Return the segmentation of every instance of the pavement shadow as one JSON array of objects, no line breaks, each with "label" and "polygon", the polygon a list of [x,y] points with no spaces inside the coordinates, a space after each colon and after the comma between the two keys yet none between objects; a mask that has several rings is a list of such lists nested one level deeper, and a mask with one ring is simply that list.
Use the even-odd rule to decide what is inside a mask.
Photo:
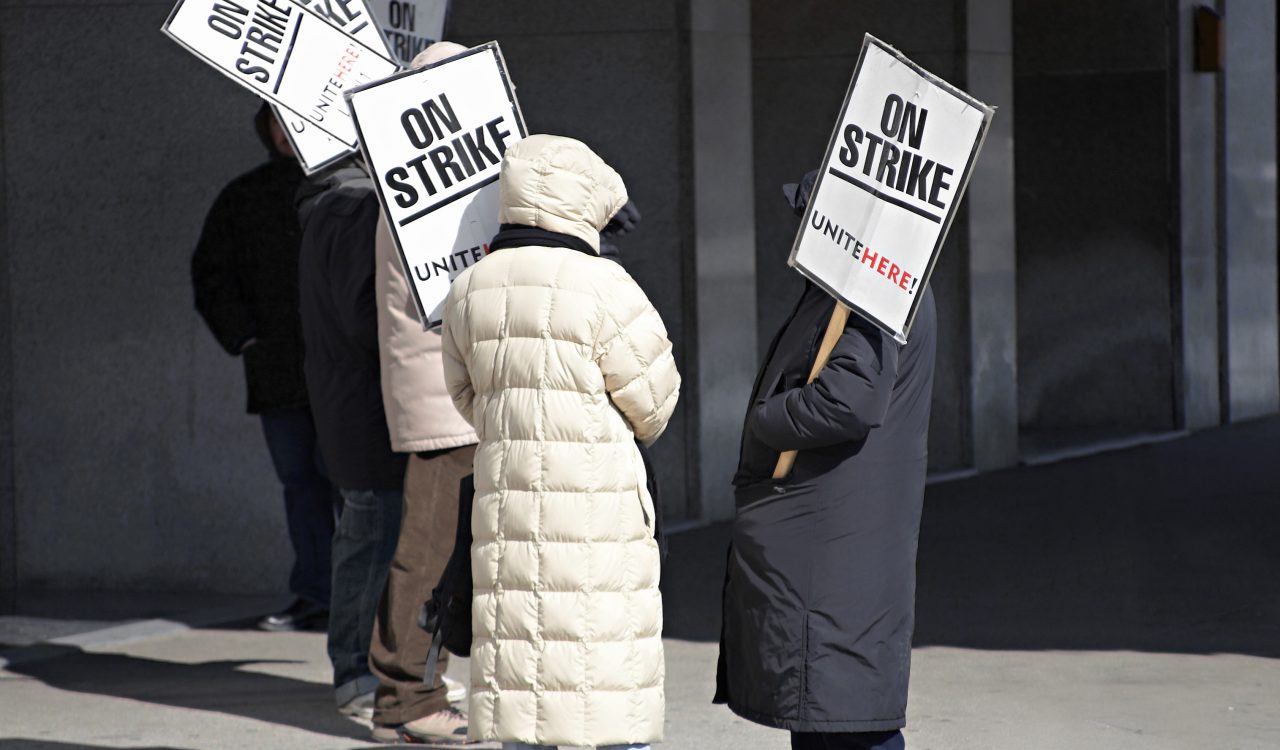
[{"label": "pavement shadow", "polygon": [[108,629],[155,619],[183,623],[191,627],[253,628],[261,615],[281,609],[289,599],[280,596],[209,594],[194,592],[131,592],[36,590],[9,591],[8,609],[0,613],[0,649],[27,648],[55,640],[80,637]]},{"label": "pavement shadow", "polygon": [[[109,746],[118,749],[119,745],[83,745],[78,742],[52,742],[48,740],[29,740],[23,737],[0,737],[0,750],[108,750]],[[138,747],[124,747],[118,750],[188,750],[183,747],[175,747],[168,745],[147,745]]]},{"label": "pavement shadow", "polygon": [[295,662],[254,660],[240,661],[225,660],[188,664],[118,654],[85,652],[75,647],[64,647],[65,653],[60,656],[9,665],[5,671],[28,676],[60,690],[122,698],[180,708],[219,712],[338,737],[363,740],[368,739],[368,729],[338,714],[333,706],[331,688],[327,685],[241,670],[244,665]]},{"label": "pavement shadow", "polygon": [[[1022,467],[928,487],[919,546],[915,645],[952,646],[992,650],[1128,650],[1188,654],[1231,653],[1280,659],[1280,460],[1280,419],[1272,418],[1202,433],[1177,441],[1038,467]],[[718,640],[720,595],[730,527],[724,524],[674,537],[663,580],[667,637],[700,641]]]}]

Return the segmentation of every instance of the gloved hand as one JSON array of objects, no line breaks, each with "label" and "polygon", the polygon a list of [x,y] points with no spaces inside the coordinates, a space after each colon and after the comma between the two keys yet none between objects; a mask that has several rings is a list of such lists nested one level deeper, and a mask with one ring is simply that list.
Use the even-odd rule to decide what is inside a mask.
[{"label": "gloved hand", "polygon": [[638,225],[641,219],[639,209],[633,201],[628,200],[618,211],[601,232],[605,236],[621,236],[633,231]]},{"label": "gloved hand", "polygon": [[621,255],[621,250],[616,244],[611,241],[609,236],[602,233],[600,236],[599,256],[611,260],[623,266]]},{"label": "gloved hand", "polygon": [[639,210],[633,201],[628,200],[617,212],[600,234],[600,256],[622,264],[621,253],[620,249],[613,240],[634,230],[638,225],[641,218]]}]

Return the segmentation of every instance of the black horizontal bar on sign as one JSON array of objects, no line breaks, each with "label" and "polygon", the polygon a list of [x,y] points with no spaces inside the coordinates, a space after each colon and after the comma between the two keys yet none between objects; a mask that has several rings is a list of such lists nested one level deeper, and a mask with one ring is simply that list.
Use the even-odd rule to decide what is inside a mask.
[{"label": "black horizontal bar on sign", "polygon": [[941,223],[941,217],[932,214],[909,203],[885,193],[872,186],[865,183],[852,176],[831,167],[828,172],[834,176],[858,187],[870,193],[880,199],[914,213],[936,223]]},{"label": "black horizontal bar on sign", "polygon": [[427,207],[399,221],[398,226],[403,227],[412,222],[438,209],[487,186],[498,180],[500,175],[496,173],[490,177],[453,195]]},{"label": "black horizontal bar on sign", "polygon": [[273,95],[278,96],[279,89],[290,58],[294,50],[295,45],[302,23],[301,17],[294,26],[294,29],[283,59],[276,71],[276,81],[272,91]]}]

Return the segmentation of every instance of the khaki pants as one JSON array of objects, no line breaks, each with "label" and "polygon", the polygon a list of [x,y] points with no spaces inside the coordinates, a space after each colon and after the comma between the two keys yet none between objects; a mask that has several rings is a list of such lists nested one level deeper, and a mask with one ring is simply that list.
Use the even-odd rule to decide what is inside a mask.
[{"label": "khaki pants", "polygon": [[475,446],[464,446],[426,460],[412,455],[407,466],[404,493],[404,512],[400,536],[376,616],[369,654],[369,665],[378,682],[374,723],[384,726],[401,725],[444,709],[449,705],[441,678],[448,666],[447,652],[442,651],[433,685],[424,684],[422,677],[431,637],[416,624],[420,607],[430,596],[452,551],[456,528],[459,481],[472,471]]}]

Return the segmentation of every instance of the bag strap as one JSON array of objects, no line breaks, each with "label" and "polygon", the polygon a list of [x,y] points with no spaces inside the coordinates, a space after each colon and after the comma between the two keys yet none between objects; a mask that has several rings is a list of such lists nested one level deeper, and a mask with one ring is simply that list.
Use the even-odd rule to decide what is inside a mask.
[{"label": "bag strap", "polygon": [[426,662],[423,673],[423,683],[431,688],[435,688],[435,675],[443,642],[442,632],[445,617],[439,617],[435,629],[432,634],[432,639],[427,654]]}]

